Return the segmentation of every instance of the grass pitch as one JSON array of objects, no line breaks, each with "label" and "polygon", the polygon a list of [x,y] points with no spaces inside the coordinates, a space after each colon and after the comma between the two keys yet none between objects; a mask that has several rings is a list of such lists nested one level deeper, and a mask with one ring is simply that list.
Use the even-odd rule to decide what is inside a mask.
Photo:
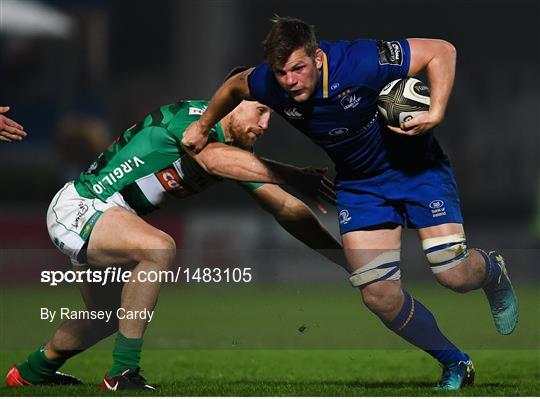
[{"label": "grass pitch", "polygon": [[[160,389],[154,395],[175,396],[441,396],[449,396],[449,392],[439,393],[431,389],[439,377],[440,369],[429,357],[419,351],[405,350],[145,350],[143,354],[144,376]],[[477,370],[476,384],[450,396],[536,396],[540,395],[539,382],[540,378],[538,352],[511,350],[506,351],[480,350],[470,352]],[[102,395],[99,391],[99,384],[110,363],[110,351],[92,350],[66,365],[64,370],[82,378],[86,385],[79,387],[26,387],[22,389],[0,388],[0,396],[26,395],[33,396],[91,396]],[[2,367],[5,371],[10,364],[26,356],[25,351],[9,351],[3,355]]]},{"label": "grass pitch", "polygon": [[[538,310],[540,295],[536,286],[516,284],[521,310],[520,323],[512,335],[503,338],[495,332],[486,302],[481,292],[460,295],[435,287],[413,287],[409,290],[433,311],[446,334],[472,357],[477,371],[476,384],[456,393],[438,393],[431,389],[440,376],[441,369],[427,354],[411,348],[385,329],[361,304],[358,293],[345,287],[290,287],[286,289],[254,288],[189,288],[167,287],[163,290],[155,317],[148,329],[142,359],[143,375],[160,389],[155,395],[174,396],[518,396],[540,396],[540,317]],[[22,360],[48,338],[57,324],[39,320],[39,307],[81,306],[77,291],[70,288],[9,287],[0,289],[0,369],[5,372],[13,364]],[[67,362],[62,370],[77,376],[87,383],[81,387],[27,387],[23,389],[0,388],[0,396],[101,396],[98,386],[111,363],[112,339],[107,339],[95,347]]]}]

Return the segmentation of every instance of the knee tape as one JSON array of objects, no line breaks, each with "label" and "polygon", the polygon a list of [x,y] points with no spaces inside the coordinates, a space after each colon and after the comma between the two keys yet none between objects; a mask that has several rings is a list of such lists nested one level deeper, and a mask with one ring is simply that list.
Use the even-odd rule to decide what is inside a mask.
[{"label": "knee tape", "polygon": [[400,278],[400,270],[399,266],[400,258],[400,250],[391,250],[382,253],[368,263],[351,274],[349,280],[352,286],[361,288],[376,281],[399,280]]},{"label": "knee tape", "polygon": [[459,233],[442,237],[430,238],[422,241],[422,246],[425,254],[430,264],[432,272],[435,274],[448,270],[462,263],[468,256],[468,251],[465,236],[463,233]]}]

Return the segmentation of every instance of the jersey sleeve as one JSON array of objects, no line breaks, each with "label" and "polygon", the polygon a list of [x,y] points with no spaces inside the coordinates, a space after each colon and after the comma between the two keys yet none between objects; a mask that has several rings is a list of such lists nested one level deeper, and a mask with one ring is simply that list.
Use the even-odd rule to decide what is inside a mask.
[{"label": "jersey sleeve", "polygon": [[261,187],[267,183],[253,182],[237,181],[238,184],[243,188],[250,192],[255,190]]},{"label": "jersey sleeve", "polygon": [[353,71],[355,77],[363,80],[363,84],[378,91],[391,81],[406,77],[408,73],[410,64],[410,47],[406,39],[392,41],[378,40],[366,40],[363,39],[352,42],[348,50],[348,58],[354,64]]},{"label": "jersey sleeve", "polygon": [[248,85],[251,97],[256,100],[268,106],[272,107],[273,99],[275,99],[275,88],[276,84],[273,72],[268,64],[260,64],[248,75]]}]

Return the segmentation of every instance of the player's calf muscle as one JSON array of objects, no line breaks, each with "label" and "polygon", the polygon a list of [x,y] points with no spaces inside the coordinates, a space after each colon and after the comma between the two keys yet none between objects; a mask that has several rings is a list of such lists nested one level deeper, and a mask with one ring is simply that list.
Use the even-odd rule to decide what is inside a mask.
[{"label": "player's calf muscle", "polygon": [[473,249],[467,258],[459,265],[453,268],[435,275],[439,283],[445,287],[459,293],[465,293],[480,287],[485,275],[485,269],[482,258]]},{"label": "player's calf muscle", "polygon": [[48,358],[53,359],[67,359],[85,350],[99,341],[109,336],[118,330],[118,320],[111,320],[109,323],[97,320],[68,320],[63,323],[46,346],[45,351]]},{"label": "player's calf muscle", "polygon": [[471,290],[468,286],[469,274],[466,268],[466,265],[462,263],[458,266],[450,270],[440,273],[436,275],[437,281],[443,286],[455,292],[460,293],[465,293]]}]

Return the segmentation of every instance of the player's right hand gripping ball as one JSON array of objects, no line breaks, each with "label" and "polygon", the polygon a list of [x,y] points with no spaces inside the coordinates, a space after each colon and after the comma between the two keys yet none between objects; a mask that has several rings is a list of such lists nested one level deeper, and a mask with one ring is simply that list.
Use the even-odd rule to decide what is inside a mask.
[{"label": "player's right hand gripping ball", "polygon": [[378,97],[378,108],[380,113],[387,124],[391,126],[399,127],[401,123],[405,122],[413,118],[418,114],[429,111],[430,101],[430,91],[428,86],[419,80],[414,78],[405,78],[392,81],[383,88]]}]

